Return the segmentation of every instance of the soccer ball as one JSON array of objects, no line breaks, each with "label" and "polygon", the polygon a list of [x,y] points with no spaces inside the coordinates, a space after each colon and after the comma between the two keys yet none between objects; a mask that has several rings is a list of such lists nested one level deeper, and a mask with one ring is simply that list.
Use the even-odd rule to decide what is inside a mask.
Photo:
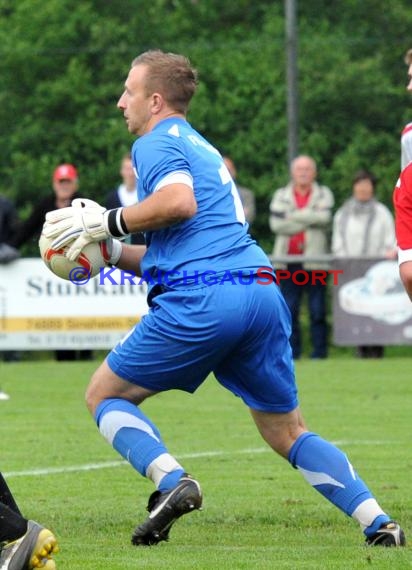
[{"label": "soccer ball", "polygon": [[45,264],[56,276],[74,283],[79,282],[85,282],[99,273],[100,269],[106,267],[109,259],[106,241],[97,242],[93,242],[85,246],[79,256],[75,261],[70,261],[65,255],[65,251],[69,250],[69,245],[58,249],[53,249],[51,246],[53,240],[41,234],[39,241],[40,254]]}]

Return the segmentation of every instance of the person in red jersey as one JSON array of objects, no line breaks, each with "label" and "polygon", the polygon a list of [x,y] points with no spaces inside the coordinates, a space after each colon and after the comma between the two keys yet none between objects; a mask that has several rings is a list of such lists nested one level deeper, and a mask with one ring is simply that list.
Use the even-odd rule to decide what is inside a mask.
[{"label": "person in red jersey", "polygon": [[406,291],[412,301],[412,161],[402,172],[397,182],[394,193],[395,223],[395,228],[398,247],[398,259],[400,276]]},{"label": "person in red jersey", "polygon": [[[412,160],[412,122],[409,122],[404,128],[401,135],[401,169],[403,170]],[[410,49],[406,52],[404,60],[408,67],[408,77],[407,90],[412,93],[412,49]]]},{"label": "person in red jersey", "polygon": [[[402,171],[395,188],[393,197],[395,212],[395,228],[398,247],[398,259],[400,276],[406,291],[412,301],[412,165],[412,123],[408,123],[405,127],[402,133],[401,142],[401,165]],[[412,93],[412,48],[406,52],[404,60],[408,67],[408,79],[407,90]]]}]

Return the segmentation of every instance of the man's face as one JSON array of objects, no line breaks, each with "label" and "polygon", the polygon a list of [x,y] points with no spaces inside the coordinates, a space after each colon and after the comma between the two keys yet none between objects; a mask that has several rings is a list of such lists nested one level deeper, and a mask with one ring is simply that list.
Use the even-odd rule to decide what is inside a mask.
[{"label": "man's face", "polygon": [[123,113],[129,132],[141,136],[149,131],[148,124],[152,116],[150,112],[152,97],[145,94],[145,77],[147,69],[145,65],[141,64],[131,68],[125,83],[125,89],[118,102],[117,106]]},{"label": "man's face", "polygon": [[69,200],[76,191],[78,187],[78,183],[77,179],[61,179],[59,180],[54,180],[53,184],[53,188],[55,193],[58,200]]},{"label": "man's face", "polygon": [[412,62],[408,69],[408,79],[407,90],[410,92],[412,92]]},{"label": "man's face", "polygon": [[303,157],[296,160],[293,165],[291,172],[292,178],[295,184],[299,186],[306,186],[312,184],[316,177],[316,170],[312,162],[308,159]]}]

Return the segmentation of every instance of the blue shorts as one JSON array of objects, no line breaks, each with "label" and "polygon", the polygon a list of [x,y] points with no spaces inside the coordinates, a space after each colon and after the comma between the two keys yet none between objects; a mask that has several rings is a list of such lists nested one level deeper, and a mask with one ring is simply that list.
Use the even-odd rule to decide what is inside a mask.
[{"label": "blue shorts", "polygon": [[149,312],[141,321],[110,353],[107,360],[111,370],[123,379],[156,392],[177,389],[194,392],[212,371],[220,383],[237,396],[241,397],[250,408],[261,411],[283,413],[291,411],[298,405],[293,362],[289,339],[291,330],[290,313],[276,284],[262,285],[255,281],[249,285],[229,282],[188,290],[175,289],[164,292],[154,298]]}]

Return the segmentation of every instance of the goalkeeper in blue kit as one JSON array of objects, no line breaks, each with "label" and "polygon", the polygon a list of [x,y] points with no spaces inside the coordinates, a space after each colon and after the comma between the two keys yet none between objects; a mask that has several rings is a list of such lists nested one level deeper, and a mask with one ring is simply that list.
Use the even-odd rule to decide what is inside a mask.
[{"label": "goalkeeper in blue kit", "polygon": [[[147,397],[174,388],[193,393],[212,372],[218,381],[246,404],[264,441],[302,474],[306,481],[343,512],[358,521],[369,545],[400,546],[406,542],[402,529],[381,507],[342,451],[307,428],[299,407],[289,338],[291,331],[290,314],[275,281],[274,271],[267,256],[250,236],[238,192],[219,152],[186,121],[186,112],[197,85],[197,74],[185,56],[154,50],[141,54],[133,61],[118,104],[130,132],[138,136],[132,148],[132,156],[137,182],[138,204],[107,211],[96,203],[76,204],[47,214],[44,233],[54,239],[53,248],[70,244],[67,255],[74,260],[88,242],[107,240],[111,244],[112,264],[121,269],[152,276],[148,292],[149,313],[117,344],[94,374],[87,390],[87,404],[102,435],[140,474],[152,480],[156,489],[148,500],[149,516],[133,531],[132,542],[136,545],[153,545],[169,538],[169,531],[178,518],[202,506],[201,486],[169,452],[156,426],[139,407]],[[147,245],[126,245],[117,239],[134,232],[144,232]],[[206,280],[210,272],[221,279]]]}]

